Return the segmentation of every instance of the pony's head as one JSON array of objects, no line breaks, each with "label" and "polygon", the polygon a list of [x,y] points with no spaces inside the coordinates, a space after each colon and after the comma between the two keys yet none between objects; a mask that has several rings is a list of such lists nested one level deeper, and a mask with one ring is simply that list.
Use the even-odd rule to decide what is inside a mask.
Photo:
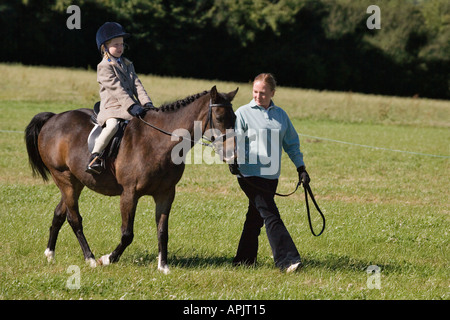
[{"label": "pony's head", "polygon": [[209,130],[205,130],[205,135],[213,144],[216,151],[219,155],[222,161],[229,163],[232,163],[236,157],[235,146],[235,138],[234,129],[236,117],[233,110],[231,102],[237,93],[239,88],[228,93],[218,93],[215,85],[210,91],[210,102],[208,115],[208,119],[206,120],[206,124],[209,124]]}]

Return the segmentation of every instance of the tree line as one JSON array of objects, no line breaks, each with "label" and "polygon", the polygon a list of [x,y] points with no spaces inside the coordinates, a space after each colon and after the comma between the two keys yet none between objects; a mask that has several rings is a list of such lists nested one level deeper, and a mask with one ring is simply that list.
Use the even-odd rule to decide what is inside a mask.
[{"label": "tree line", "polygon": [[[129,40],[126,55],[134,62],[139,73],[247,82],[260,72],[273,72],[281,85],[326,90],[350,91],[392,95],[428,97],[446,99],[450,98],[450,0],[221,0],[79,0],[7,0],[0,3],[0,27],[3,45],[0,51],[0,61],[56,66],[95,68],[100,59],[95,42],[95,32],[105,21],[118,21],[133,35]],[[380,29],[369,29],[366,23],[371,14],[365,11],[370,4],[376,4],[380,9]],[[80,29],[70,29],[65,25],[70,15],[66,11],[71,4],[80,7]]]}]

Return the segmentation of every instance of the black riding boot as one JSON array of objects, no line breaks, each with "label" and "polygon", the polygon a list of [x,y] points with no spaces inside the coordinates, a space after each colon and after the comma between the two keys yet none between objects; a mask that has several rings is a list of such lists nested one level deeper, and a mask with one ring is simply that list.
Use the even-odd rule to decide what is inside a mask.
[{"label": "black riding boot", "polygon": [[100,174],[103,170],[102,159],[101,159],[99,154],[97,153],[93,153],[90,158],[89,163],[85,171],[92,174]]}]

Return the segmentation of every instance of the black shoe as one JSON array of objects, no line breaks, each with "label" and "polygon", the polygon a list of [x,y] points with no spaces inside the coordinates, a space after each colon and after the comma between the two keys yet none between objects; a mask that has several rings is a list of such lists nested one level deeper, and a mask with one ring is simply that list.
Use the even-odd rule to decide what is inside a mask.
[{"label": "black shoe", "polygon": [[250,258],[242,259],[234,257],[233,262],[232,261],[233,266],[249,266],[251,267],[256,265],[256,258]]},{"label": "black shoe", "polygon": [[85,171],[92,174],[100,174],[103,170],[102,159],[101,159],[99,154],[97,153],[93,153],[95,154],[92,154],[87,167]]}]

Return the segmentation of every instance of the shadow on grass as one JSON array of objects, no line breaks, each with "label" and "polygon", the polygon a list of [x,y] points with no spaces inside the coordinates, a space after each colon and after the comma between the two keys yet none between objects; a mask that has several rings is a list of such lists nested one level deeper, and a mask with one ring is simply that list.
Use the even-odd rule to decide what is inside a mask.
[{"label": "shadow on grass", "polygon": [[375,261],[366,261],[353,258],[346,255],[338,255],[330,253],[321,259],[307,256],[303,258],[303,262],[304,268],[322,268],[327,270],[336,271],[366,271],[369,266],[374,265],[378,266],[383,272],[396,271],[401,270],[404,266],[399,265],[391,263],[379,263]]},{"label": "shadow on grass", "polygon": [[217,268],[232,267],[232,257],[226,256],[210,256],[206,257],[202,256],[190,256],[186,257],[176,256],[169,256],[169,265],[179,268],[193,269],[198,268]]},{"label": "shadow on grass", "polygon": [[[332,271],[353,271],[357,272],[366,271],[369,266],[376,265],[384,272],[399,272],[406,266],[393,263],[378,263],[374,261],[369,261],[361,260],[345,255],[340,255],[329,253],[322,257],[315,257],[306,255],[302,257],[303,269],[324,269]],[[205,256],[192,254],[184,256],[169,253],[168,262],[170,267],[189,269],[206,268],[241,268],[264,269],[272,267],[276,268],[272,259],[260,258],[255,266],[233,266],[232,261],[234,256]],[[142,252],[134,254],[131,258],[134,265],[141,266],[157,265],[158,257],[157,253]]]},{"label": "shadow on grass", "polygon": [[[188,269],[203,268],[228,267],[232,267],[232,263],[233,257],[229,256],[207,256],[195,255],[179,256],[175,254],[170,254],[169,252],[168,261],[169,267],[184,268]],[[140,266],[148,266],[153,264],[157,264],[158,259],[158,255],[155,253],[142,252],[136,254],[131,257],[133,264]]]}]

